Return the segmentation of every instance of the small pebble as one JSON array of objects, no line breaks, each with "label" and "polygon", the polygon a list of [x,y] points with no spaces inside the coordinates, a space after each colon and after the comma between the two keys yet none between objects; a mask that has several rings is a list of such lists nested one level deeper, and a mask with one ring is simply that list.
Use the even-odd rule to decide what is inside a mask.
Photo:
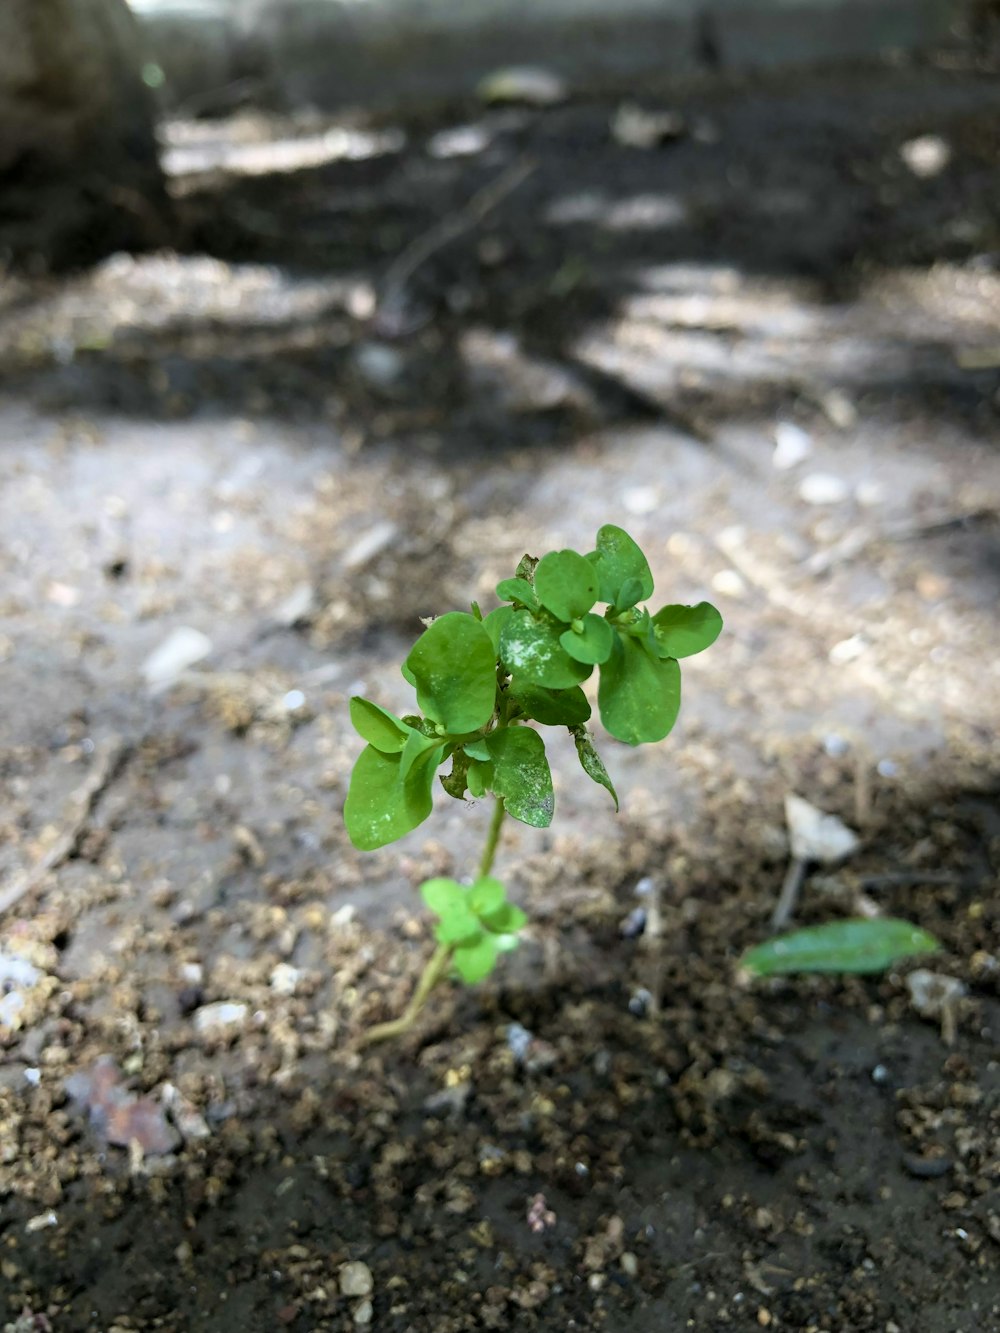
[{"label": "small pebble", "polygon": [[506,1033],[507,1044],[518,1064],[523,1064],[527,1057],[531,1044],[534,1039],[533,1034],[520,1023],[514,1022],[508,1026]]},{"label": "small pebble", "polygon": [[810,435],[794,423],[783,421],[776,425],[774,434],[775,446],[772,458],[772,466],[779,471],[790,470],[809,457],[813,449],[813,442]]},{"label": "small pebble", "polygon": [[206,1035],[220,1032],[225,1029],[234,1027],[243,1023],[247,1016],[248,1006],[244,1003],[222,1001],[209,1004],[198,1009],[194,1015],[194,1024],[197,1031]]},{"label": "small pebble", "polygon": [[213,646],[211,640],[200,631],[191,627],[182,626],[173,630],[154,652],[149,655],[142,666],[142,673],[148,687],[155,692],[166,689],[176,681],[183,672],[210,654]]},{"label": "small pebble", "polygon": [[799,488],[799,496],[805,503],[815,506],[823,506],[841,503],[849,497],[850,489],[846,481],[836,475],[825,473],[812,473],[803,478]]},{"label": "small pebble", "polygon": [[630,1251],[626,1251],[622,1255],[620,1260],[622,1269],[626,1275],[631,1278],[637,1277],[638,1273],[638,1260],[636,1255]]},{"label": "small pebble", "polygon": [[639,937],[644,933],[647,922],[647,912],[645,908],[640,906],[633,909],[620,924],[620,933],[624,939],[631,939]]},{"label": "small pebble", "polygon": [[366,1297],[372,1294],[374,1286],[373,1276],[369,1267],[363,1261],[350,1261],[341,1265],[339,1271],[339,1284],[342,1295],[350,1297]]},{"label": "small pebble", "polygon": [[355,1324],[362,1326],[368,1325],[372,1322],[374,1310],[373,1304],[370,1299],[364,1299],[355,1306],[353,1314],[353,1320]]},{"label": "small pebble", "polygon": [[630,1012],[637,1017],[644,1017],[647,1013],[652,1002],[652,994],[647,988],[638,988],[629,999],[628,1006]]},{"label": "small pebble", "polygon": [[945,1176],[952,1170],[953,1164],[952,1159],[945,1155],[935,1156],[925,1156],[914,1153],[904,1153],[902,1157],[902,1163],[908,1174],[919,1179],[936,1179]]}]

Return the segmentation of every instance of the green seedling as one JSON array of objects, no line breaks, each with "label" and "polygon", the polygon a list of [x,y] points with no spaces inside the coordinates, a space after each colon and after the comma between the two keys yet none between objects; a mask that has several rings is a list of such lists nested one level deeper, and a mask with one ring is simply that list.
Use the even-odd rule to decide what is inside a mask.
[{"label": "green seedling", "polygon": [[417,828],[431,813],[437,775],[448,795],[459,800],[493,797],[493,813],[477,878],[468,887],[449,879],[432,879],[421,886],[425,903],[438,917],[436,949],[403,1016],[368,1030],[366,1043],[400,1035],[412,1025],[434,987],[453,971],[469,985],[488,976],[501,953],[515,946],[526,919],[491,873],[505,815],[536,828],[548,828],[554,813],[554,791],[543,737],[535,727],[565,727],[573,738],[583,773],[607,790],[618,809],[618,796],[586,726],[593,709],[581,685],[598,671],[597,701],[602,725],[611,736],[631,746],[662,740],[673,728],[680,706],[680,660],[710,647],[722,629],[721,615],[709,604],[665,606],[652,615],[643,603],[653,595],[653,581],[647,560],[631,536],[609,524],[598,531],[595,550],[586,555],[567,549],[522,559],[514,575],[495,589],[503,604],[484,616],[474,603],[470,613],[449,612],[432,621],[403,662],[402,674],[415,691],[419,713],[398,717],[363,697],[351,699],[351,719],[366,745],[354,767],[343,815],[353,845],[367,851],[383,847]]}]

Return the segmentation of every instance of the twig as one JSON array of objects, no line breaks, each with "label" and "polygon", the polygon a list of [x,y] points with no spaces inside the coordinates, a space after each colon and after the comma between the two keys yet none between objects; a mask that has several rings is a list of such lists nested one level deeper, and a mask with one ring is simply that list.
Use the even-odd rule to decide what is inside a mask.
[{"label": "twig", "polygon": [[790,863],[771,919],[772,929],[777,931],[785,928],[792,917],[796,907],[801,887],[805,877],[807,862],[799,857],[794,857]]},{"label": "twig", "polygon": [[405,288],[419,267],[439,250],[479,223],[508,195],[535,171],[537,164],[529,158],[519,158],[494,180],[474,194],[460,210],[445,217],[405,247],[389,266],[383,280],[376,321],[387,332],[394,331],[394,324],[399,318],[404,305]]},{"label": "twig", "polygon": [[70,816],[66,826],[49,849],[35,865],[17,875],[0,893],[0,915],[9,910],[23,897],[37,887],[46,875],[72,856],[77,849],[98,800],[123,767],[130,750],[122,738],[116,736],[105,742],[96,756],[90,773],[70,800]]},{"label": "twig", "polygon": [[908,871],[904,872],[893,872],[865,877],[860,882],[860,887],[865,892],[894,887],[906,887],[924,885],[955,886],[963,883],[962,877],[950,872],[936,871]]}]

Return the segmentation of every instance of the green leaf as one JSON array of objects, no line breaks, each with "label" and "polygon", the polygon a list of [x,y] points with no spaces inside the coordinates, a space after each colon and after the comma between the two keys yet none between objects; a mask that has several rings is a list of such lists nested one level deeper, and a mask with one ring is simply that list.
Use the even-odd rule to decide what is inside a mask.
[{"label": "green leaf", "polygon": [[466,755],[473,759],[479,760],[484,762],[489,760],[489,752],[487,747],[483,738],[480,738],[466,743],[463,748]]},{"label": "green leaf", "polygon": [[513,606],[501,606],[488,613],[482,623],[484,628],[490,636],[495,658],[499,658],[499,643],[503,628],[514,611]]},{"label": "green leaf", "polygon": [[620,634],[630,636],[647,642],[649,647],[653,648],[653,633],[652,620],[650,614],[646,608],[631,607],[616,620],[615,627]]},{"label": "green leaf", "polygon": [[[402,837],[420,824],[431,812],[433,801],[434,752],[427,756],[428,762],[417,765],[405,781],[400,774],[402,755],[385,755],[369,744],[361,754],[354,767],[344,808],[344,819],[351,841],[359,850],[370,851],[386,845]],[[444,746],[438,748],[437,759],[443,752]]]},{"label": "green leaf", "polygon": [[723,627],[722,617],[716,608],[705,601],[693,606],[675,605],[667,606],[658,611],[652,619],[656,651],[660,657],[684,658],[698,653],[711,646],[717,639]]},{"label": "green leaf", "polygon": [[496,595],[503,602],[517,602],[533,610],[537,610],[539,605],[535,590],[527,580],[520,578],[508,578],[496,585]]},{"label": "green leaf", "polygon": [[483,933],[471,943],[461,945],[454,950],[453,961],[456,969],[464,982],[468,984],[475,984],[481,981],[492,972],[496,963],[498,950],[496,939],[491,935]]},{"label": "green leaf", "polygon": [[619,612],[631,609],[645,596],[651,595],[643,592],[643,582],[639,578],[631,577],[626,579],[620,588],[615,601],[615,607]]},{"label": "green leaf", "polygon": [[680,668],[674,659],[659,660],[652,655],[642,641],[629,637],[617,637],[616,647],[609,659],[601,668],[598,698],[602,722],[612,736],[631,745],[661,740],[669,733],[678,715],[680,704]]},{"label": "green leaf", "polygon": [[487,876],[476,880],[468,891],[469,904],[478,917],[485,918],[503,906],[507,897],[503,884],[497,879]]},{"label": "green leaf", "polygon": [[[598,532],[596,541],[597,549],[587,557],[598,573],[601,600],[623,610],[652,595],[653,582],[647,561],[640,548],[624,530],[613,525],[605,525]],[[636,580],[638,589],[630,581]]]},{"label": "green leaf", "polygon": [[830,922],[820,926],[799,930],[766,942],[747,951],[741,959],[741,966],[757,977],[805,972],[818,973],[870,973],[880,971],[900,960],[915,955],[938,951],[941,947],[937,940],[923,929],[900,919],[861,918]]},{"label": "green leaf", "polygon": [[441,944],[452,946],[467,944],[477,939],[482,933],[482,928],[478,918],[465,903],[462,907],[442,918],[434,931],[435,939]]},{"label": "green leaf", "polygon": [[374,703],[356,695],[350,699],[350,713],[352,724],[360,737],[383,753],[397,753],[403,749],[410,729],[393,714]]},{"label": "green leaf", "polygon": [[536,615],[526,610],[514,612],[503,628],[500,639],[500,655],[503,665],[511,675],[518,676],[530,683],[554,689],[562,689],[576,685],[591,673],[592,668],[572,659],[559,641],[564,626],[545,613]]},{"label": "green leaf", "polygon": [[568,622],[583,616],[592,608],[598,596],[599,586],[597,575],[593,565],[577,552],[567,549],[546,554],[540,561],[535,571],[534,587],[539,602],[561,621]]},{"label": "green leaf", "polygon": [[533,585],[535,571],[539,562],[537,558],[525,554],[521,559],[516,567],[515,574],[518,579],[522,579]]},{"label": "green leaf", "polygon": [[500,935],[516,935],[527,923],[527,915],[517,906],[505,901],[500,907],[490,914],[479,916],[482,922],[492,933]]},{"label": "green leaf", "polygon": [[511,684],[509,693],[512,705],[524,716],[546,725],[570,727],[584,723],[590,718],[592,710],[584,692],[577,686],[562,690],[552,690],[515,679]]},{"label": "green leaf", "polygon": [[516,726],[499,729],[489,734],[486,739],[493,761],[492,791],[504,799],[507,811],[516,819],[533,827],[544,828],[551,824],[554,808],[554,795],[550,770],[541,736],[529,727]]},{"label": "green leaf", "polygon": [[591,613],[582,618],[581,631],[577,632],[575,628],[568,629],[560,637],[560,642],[570,656],[582,663],[593,665],[605,662],[611,654],[614,644],[614,630],[607,620],[601,616]]},{"label": "green leaf", "polygon": [[579,760],[584,770],[592,780],[606,789],[612,795],[617,813],[619,809],[619,800],[613,784],[590,736],[582,726],[569,728],[573,736]]},{"label": "green leaf", "polygon": [[466,905],[467,890],[455,880],[445,877],[436,877],[423,882],[420,887],[420,893],[427,907],[439,916],[444,917]]},{"label": "green leaf", "polygon": [[413,729],[408,736],[400,755],[400,768],[399,775],[402,780],[407,780],[416,766],[427,763],[432,756],[437,753],[436,767],[443,757],[443,747],[439,737],[430,737]]},{"label": "green leaf", "polygon": [[495,706],[496,682],[496,656],[489,633],[471,614],[451,611],[433,621],[417,641],[406,660],[406,665],[413,675],[419,704],[423,712],[434,721],[443,724],[449,733],[458,734],[477,730],[489,721]]},{"label": "green leaf", "polygon": [[469,792],[476,799],[482,798],[491,787],[493,779],[493,764],[488,762],[472,761],[469,766],[467,778]]}]

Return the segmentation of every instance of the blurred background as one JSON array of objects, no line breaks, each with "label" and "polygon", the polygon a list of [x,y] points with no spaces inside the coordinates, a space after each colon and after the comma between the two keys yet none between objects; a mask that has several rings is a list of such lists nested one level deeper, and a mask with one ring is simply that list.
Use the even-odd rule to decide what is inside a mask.
[{"label": "blurred background", "polygon": [[[509,962],[518,986],[609,987],[616,1013],[628,1011],[604,949],[642,876],[659,875],[683,913],[685,949],[720,970],[765,929],[785,864],[784,796],[795,791],[863,833],[872,874],[897,875],[878,909],[918,916],[953,948],[961,977],[994,947],[1000,539],[1000,12],[990,0],[541,0],[534,4],[479,0],[6,0],[0,11],[0,755],[0,952],[28,939],[36,978],[7,1014],[5,1076],[11,1089],[55,1047],[48,1080],[105,1052],[148,1053],[145,1084],[182,1072],[202,1108],[320,1078],[358,1016],[377,1019],[420,961],[415,882],[469,864],[483,833],[476,813],[448,803],[402,846],[359,860],[338,815],[358,743],[347,722],[347,696],[359,692],[406,711],[398,666],[426,616],[490,598],[524,552],[590,547],[601,523],[625,526],[649,555],[660,602],[715,601],[728,624],[722,640],[685,670],[686,701],[674,736],[645,753],[602,741],[624,808],[616,821],[600,789],[579,790],[571,746],[554,754],[559,807],[550,836],[510,832],[504,872],[540,923],[539,941]],[[272,1017],[246,1044],[190,1050],[192,1012],[222,1002]],[[973,914],[949,860],[958,849],[994,886]],[[25,1198],[49,1200],[37,1179],[27,1136],[10,1167]],[[846,880],[804,905],[805,919],[856,900]]]}]

